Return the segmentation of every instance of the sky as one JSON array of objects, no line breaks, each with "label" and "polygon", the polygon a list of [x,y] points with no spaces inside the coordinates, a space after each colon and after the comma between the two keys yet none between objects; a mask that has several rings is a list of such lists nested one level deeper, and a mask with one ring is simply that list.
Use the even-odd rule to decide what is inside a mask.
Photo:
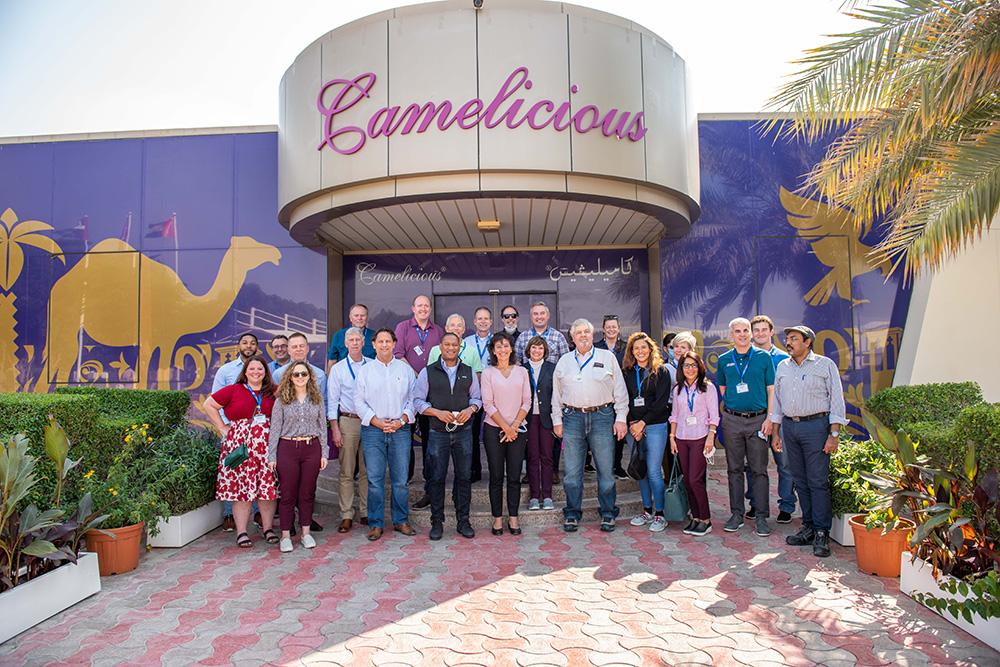
[{"label": "sky", "polygon": [[[0,0],[0,137],[95,132],[277,124],[278,83],[298,53],[318,37],[343,24],[369,14],[413,2],[401,0],[283,0],[86,0]],[[857,29],[857,21],[839,14],[844,0],[576,0],[578,4],[623,16],[639,23],[664,38],[688,63],[697,113],[757,113],[795,67],[790,64],[806,50],[831,40],[825,36]],[[488,6],[503,0],[485,0]]]}]

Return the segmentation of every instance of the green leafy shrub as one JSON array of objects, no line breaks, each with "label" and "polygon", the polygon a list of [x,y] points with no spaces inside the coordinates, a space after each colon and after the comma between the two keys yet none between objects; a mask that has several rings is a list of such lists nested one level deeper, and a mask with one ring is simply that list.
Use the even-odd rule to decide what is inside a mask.
[{"label": "green leafy shrub", "polygon": [[149,457],[142,469],[142,484],[149,488],[154,488],[159,496],[169,507],[171,515],[178,515],[198,508],[212,501],[215,495],[220,444],[218,437],[213,433],[181,426],[164,437],[155,439],[150,448]]},{"label": "green leafy shrub", "polygon": [[830,477],[832,508],[833,514],[850,514],[865,513],[873,509],[882,497],[881,493],[862,477],[862,473],[878,473],[893,474],[897,468],[895,455],[883,447],[875,440],[858,441],[850,439],[843,434],[837,451],[831,455],[830,466]]},{"label": "green leafy shrub", "polygon": [[953,442],[956,446],[953,452],[963,452],[966,444],[971,441],[976,445],[977,461],[980,467],[984,469],[1000,469],[1000,404],[984,404],[971,406],[963,410],[953,424]]},{"label": "green leafy shrub", "polygon": [[920,422],[951,423],[967,407],[983,403],[981,388],[974,382],[962,382],[904,386],[888,388],[875,393],[865,401],[865,407],[889,428],[894,430]]},{"label": "green leafy shrub", "polygon": [[190,396],[184,391],[120,389],[86,386],[60,387],[54,392],[58,395],[92,396],[97,399],[103,416],[114,419],[129,420],[130,424],[147,424],[149,433],[154,437],[166,435],[184,422],[190,403]]}]

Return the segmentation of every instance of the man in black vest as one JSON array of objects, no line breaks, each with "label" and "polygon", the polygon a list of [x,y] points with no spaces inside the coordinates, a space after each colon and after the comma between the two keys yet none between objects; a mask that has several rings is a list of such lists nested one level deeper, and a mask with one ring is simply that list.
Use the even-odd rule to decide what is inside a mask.
[{"label": "man in black vest", "polygon": [[471,500],[471,467],[472,445],[471,418],[482,406],[478,378],[471,368],[459,360],[462,340],[455,333],[446,333],[440,340],[440,362],[426,366],[420,373],[414,386],[413,400],[415,411],[429,418],[428,462],[431,468],[428,481],[432,524],[429,535],[431,540],[440,540],[443,535],[445,484],[450,457],[454,465],[453,501],[455,505],[458,534],[471,539],[475,534],[469,519]]}]

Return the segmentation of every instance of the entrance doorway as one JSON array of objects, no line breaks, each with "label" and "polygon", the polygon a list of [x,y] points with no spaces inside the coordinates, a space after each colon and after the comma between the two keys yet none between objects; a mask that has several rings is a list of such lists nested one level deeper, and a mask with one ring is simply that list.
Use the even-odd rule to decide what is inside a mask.
[{"label": "entrance doorway", "polygon": [[531,304],[541,301],[547,304],[551,314],[550,325],[560,331],[558,300],[557,291],[517,292],[506,292],[499,290],[491,290],[486,293],[479,292],[434,294],[434,312],[436,320],[443,325],[450,314],[457,313],[466,319],[467,335],[473,332],[473,319],[476,309],[483,306],[489,307],[493,315],[493,332],[499,331],[504,328],[499,314],[505,306],[513,305],[519,312],[518,329],[522,331],[531,326],[529,313]]}]

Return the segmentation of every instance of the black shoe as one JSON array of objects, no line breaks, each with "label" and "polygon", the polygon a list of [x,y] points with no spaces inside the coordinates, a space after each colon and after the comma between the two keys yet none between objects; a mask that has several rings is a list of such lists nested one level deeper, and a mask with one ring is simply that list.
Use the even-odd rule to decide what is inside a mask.
[{"label": "black shoe", "polygon": [[465,538],[470,539],[475,537],[475,532],[473,528],[469,522],[466,521],[461,523],[457,527],[457,533]]},{"label": "black shoe", "polygon": [[626,480],[630,478],[627,473],[623,468],[618,468],[614,470],[614,477],[618,480]]},{"label": "black shoe", "polygon": [[492,535],[496,536],[500,536],[503,535],[504,531],[502,527],[501,528],[491,527],[491,531]]},{"label": "black shoe", "polygon": [[791,513],[782,511],[777,514],[776,523],[781,524],[786,524],[791,523],[792,519]]},{"label": "black shoe", "polygon": [[712,524],[709,520],[708,522],[696,522],[694,526],[689,530],[684,531],[689,535],[698,536],[703,536],[711,532],[712,528]]},{"label": "black shoe", "polygon": [[690,534],[690,531],[695,528],[698,522],[692,518],[689,521],[682,530],[685,534]]},{"label": "black shoe", "polygon": [[786,537],[785,541],[787,545],[796,546],[807,546],[813,544],[816,534],[811,526],[805,526],[796,533]]},{"label": "black shoe", "polygon": [[746,519],[753,520],[756,518],[756,511],[755,509],[751,507],[744,515],[745,520]]},{"label": "black shoe", "polygon": [[579,525],[578,519],[566,519],[564,521],[563,528],[564,532],[577,532]]},{"label": "black shoe", "polygon": [[589,463],[585,465],[584,469],[585,473],[596,473],[596,468],[591,464]]},{"label": "black shoe", "polygon": [[429,507],[430,503],[430,499],[428,495],[424,494],[421,498],[414,503],[413,507],[416,509],[423,509]]},{"label": "black shoe", "polygon": [[561,479],[559,474],[554,472],[553,477],[553,485],[557,485],[561,484]]},{"label": "black shoe", "polygon": [[521,477],[520,484],[525,485],[529,483],[529,479],[527,474],[526,474]]},{"label": "black shoe", "polygon": [[323,532],[324,527],[314,520],[312,520],[310,524],[310,532]]},{"label": "black shoe", "polygon": [[508,520],[507,528],[511,535],[521,535],[522,531],[520,527],[512,527]]},{"label": "black shoe", "polygon": [[817,557],[824,558],[830,556],[829,537],[828,531],[815,531],[815,534],[813,544],[813,555]]},{"label": "black shoe", "polygon": [[476,483],[481,481],[482,479],[482,473],[473,471],[473,472],[470,478],[470,483]]},{"label": "black shoe", "polygon": [[429,534],[429,539],[432,541],[437,541],[442,539],[443,535],[443,524],[439,522],[433,522]]},{"label": "black shoe", "polygon": [[615,519],[611,518],[612,519],[605,519],[601,521],[600,530],[603,532],[613,532],[615,529]]}]

